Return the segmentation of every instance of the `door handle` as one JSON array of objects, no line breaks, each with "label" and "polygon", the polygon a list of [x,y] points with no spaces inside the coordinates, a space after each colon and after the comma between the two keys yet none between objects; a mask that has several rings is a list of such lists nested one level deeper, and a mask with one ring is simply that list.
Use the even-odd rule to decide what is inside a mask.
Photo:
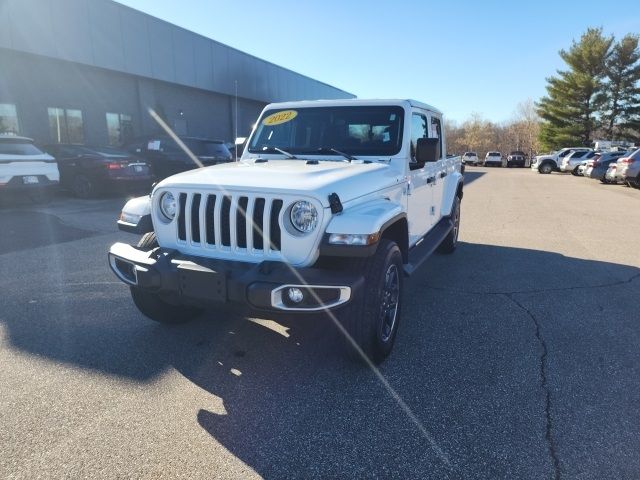
[{"label": "door handle", "polygon": [[427,184],[434,183],[436,179],[436,177],[434,176],[430,177],[428,177],[427,180]]},{"label": "door handle", "polygon": [[440,178],[443,178],[447,176],[447,172],[443,172],[440,174]]}]

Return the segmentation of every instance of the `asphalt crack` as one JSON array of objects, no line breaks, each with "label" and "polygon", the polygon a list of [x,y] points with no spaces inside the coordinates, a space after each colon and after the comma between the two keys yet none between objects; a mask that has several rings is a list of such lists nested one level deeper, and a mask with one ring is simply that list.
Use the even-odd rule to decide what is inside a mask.
[{"label": "asphalt crack", "polygon": [[553,469],[553,478],[556,480],[561,480],[561,474],[560,461],[556,442],[553,434],[554,430],[554,425],[551,413],[552,409],[552,398],[548,383],[548,348],[545,340],[542,334],[540,323],[533,313],[509,294],[505,294],[505,296],[527,314],[533,323],[535,328],[535,335],[541,351],[539,359],[539,372],[541,385],[545,398],[545,405],[544,409],[545,421],[545,437]]}]

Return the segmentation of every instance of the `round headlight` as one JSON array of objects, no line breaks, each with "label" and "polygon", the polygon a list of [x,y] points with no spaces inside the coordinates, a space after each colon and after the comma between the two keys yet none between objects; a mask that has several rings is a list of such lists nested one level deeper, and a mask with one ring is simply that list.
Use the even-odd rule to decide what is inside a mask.
[{"label": "round headlight", "polygon": [[303,233],[307,233],[311,232],[316,228],[318,221],[318,214],[317,210],[313,204],[307,201],[298,201],[291,207],[290,217],[292,225],[299,231]]},{"label": "round headlight", "polygon": [[168,192],[164,192],[161,197],[159,203],[161,213],[169,220],[173,220],[176,214],[176,202],[175,198],[172,193]]}]

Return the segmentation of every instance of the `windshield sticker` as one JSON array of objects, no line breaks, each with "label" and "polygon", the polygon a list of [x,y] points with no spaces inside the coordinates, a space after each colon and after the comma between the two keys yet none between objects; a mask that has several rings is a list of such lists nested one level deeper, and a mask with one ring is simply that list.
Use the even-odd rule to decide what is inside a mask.
[{"label": "windshield sticker", "polygon": [[150,150],[160,150],[160,140],[152,140],[148,142],[147,149]]},{"label": "windshield sticker", "polygon": [[294,110],[287,110],[272,114],[266,117],[262,122],[262,124],[268,126],[272,126],[282,124],[290,121],[297,116],[298,112]]}]

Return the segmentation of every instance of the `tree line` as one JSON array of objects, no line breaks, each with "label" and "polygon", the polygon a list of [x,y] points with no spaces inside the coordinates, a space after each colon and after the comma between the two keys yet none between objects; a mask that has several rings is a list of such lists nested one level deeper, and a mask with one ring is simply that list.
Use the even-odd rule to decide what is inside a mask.
[{"label": "tree line", "polygon": [[452,121],[445,121],[445,130],[448,153],[454,153],[460,155],[467,151],[473,151],[483,158],[488,151],[498,151],[506,156],[510,151],[520,150],[531,156],[539,151],[539,143],[540,119],[537,112],[537,108],[533,100],[529,99],[518,104],[513,117],[510,121],[499,124],[485,119],[479,114],[475,113],[468,119],[460,124]]},{"label": "tree line", "polygon": [[590,145],[595,139],[640,141],[640,62],[639,35],[629,33],[617,42],[613,35],[604,35],[601,28],[589,28],[578,41],[573,41],[570,49],[558,52],[568,67],[564,70],[559,70],[556,76],[547,78],[547,94],[538,101],[538,112],[542,120],[540,131],[540,142],[543,148],[550,149],[574,145]]},{"label": "tree line", "polygon": [[460,124],[446,121],[445,127],[449,152],[459,154],[472,150],[483,156],[489,151],[496,150],[506,155],[513,150],[522,150],[529,155],[568,146],[593,146],[594,140],[614,140],[640,143],[640,37],[636,34],[628,34],[617,41],[613,35],[605,36],[601,28],[589,28],[578,41],[574,40],[568,50],[560,50],[559,54],[567,67],[547,79],[546,94],[537,102],[528,100],[518,105],[513,119],[502,124],[489,121],[476,114]]}]

